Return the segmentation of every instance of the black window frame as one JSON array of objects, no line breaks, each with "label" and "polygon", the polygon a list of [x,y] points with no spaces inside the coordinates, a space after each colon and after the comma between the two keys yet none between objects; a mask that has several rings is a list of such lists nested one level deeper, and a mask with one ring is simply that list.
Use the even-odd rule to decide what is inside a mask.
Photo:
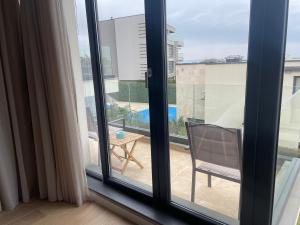
[{"label": "black window frame", "polygon": [[[247,77],[246,92],[243,153],[243,168],[241,188],[241,209],[240,220],[243,225],[249,224],[254,225],[271,224],[272,216],[273,200],[279,124],[285,48],[288,10],[288,0],[251,0],[248,48]],[[190,221],[196,221],[200,224],[223,224],[222,220],[218,221],[206,215],[195,212],[171,201],[170,172],[169,143],[167,101],[167,53],[166,24],[166,0],[145,0],[145,14],[147,39],[147,51],[148,67],[154,75],[149,80],[149,104],[157,106],[150,108],[150,115],[151,121],[161,121],[158,123],[150,122],[151,137],[152,179],[152,193],[131,184],[110,176],[111,169],[110,164],[107,124],[105,112],[105,101],[104,78],[101,66],[101,55],[99,39],[97,0],[85,0],[87,16],[91,57],[95,94],[96,106],[100,145],[102,177],[95,176],[102,179],[104,184],[122,191],[127,194],[163,210],[171,211]]]}]

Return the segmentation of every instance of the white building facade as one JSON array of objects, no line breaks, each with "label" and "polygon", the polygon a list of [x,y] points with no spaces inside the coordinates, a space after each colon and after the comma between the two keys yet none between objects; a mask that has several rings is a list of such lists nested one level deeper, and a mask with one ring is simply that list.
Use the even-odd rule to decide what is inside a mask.
[{"label": "white building facade", "polygon": [[[116,78],[119,80],[145,80],[145,73],[147,69],[147,56],[146,37],[145,18],[144,13],[140,15],[137,15],[112,19],[99,22],[101,42],[103,66],[104,75],[107,77]],[[179,50],[184,44],[180,41],[172,40],[171,36],[175,32],[175,28],[169,25],[167,26],[168,60],[168,77],[175,79],[176,73],[176,64],[184,59],[179,55]]]}]

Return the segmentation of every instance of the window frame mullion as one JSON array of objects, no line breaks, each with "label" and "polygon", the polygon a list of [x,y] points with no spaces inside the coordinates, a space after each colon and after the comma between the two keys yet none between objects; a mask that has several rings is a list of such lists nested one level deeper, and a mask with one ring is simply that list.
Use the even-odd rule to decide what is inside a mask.
[{"label": "window frame mullion", "polygon": [[169,140],[168,113],[167,77],[167,48],[166,25],[166,0],[145,0],[145,11],[146,33],[147,55],[147,65],[152,74],[149,78],[149,97],[150,119],[151,141],[152,174],[153,194],[154,200],[162,205],[166,205],[170,204],[171,195],[170,174]]},{"label": "window frame mullion", "polygon": [[270,225],[272,221],[273,201],[275,185],[275,176],[279,125],[283,76],[288,10],[288,0],[251,0],[250,25],[248,51],[247,74],[244,127],[243,159],[241,193],[241,211],[240,220],[242,225],[259,225],[263,224]]},{"label": "window frame mullion", "polygon": [[104,183],[108,182],[110,177],[110,159],[109,155],[108,130],[105,108],[106,103],[105,98],[105,90],[104,75],[103,70],[101,64],[101,48],[99,40],[98,17],[98,13],[97,0],[85,0],[86,8],[86,12],[88,31],[90,50],[91,63],[93,75],[95,98],[96,103],[100,103],[96,105],[97,121],[98,128],[99,144],[99,148],[101,159],[102,178]]}]

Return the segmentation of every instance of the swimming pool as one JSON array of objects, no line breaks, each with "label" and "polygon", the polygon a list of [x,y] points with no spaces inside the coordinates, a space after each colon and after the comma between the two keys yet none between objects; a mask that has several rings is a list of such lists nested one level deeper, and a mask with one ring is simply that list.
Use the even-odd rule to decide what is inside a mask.
[{"label": "swimming pool", "polygon": [[[135,114],[137,116],[135,117],[134,115],[133,120],[134,120],[138,122],[147,123],[149,123],[150,120],[149,109],[145,109],[145,110],[140,111]],[[177,116],[177,111],[176,107],[172,106],[168,107],[168,115],[169,121],[172,120],[176,120]]]}]

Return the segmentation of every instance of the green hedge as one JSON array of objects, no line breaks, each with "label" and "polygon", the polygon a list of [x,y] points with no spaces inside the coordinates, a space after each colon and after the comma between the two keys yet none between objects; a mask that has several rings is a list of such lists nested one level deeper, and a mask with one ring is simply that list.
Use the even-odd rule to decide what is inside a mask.
[{"label": "green hedge", "polygon": [[[114,98],[115,96],[119,101],[123,101],[128,102],[129,100],[129,91],[130,93],[130,101],[133,102],[147,103],[148,102],[148,90],[145,86],[145,82],[143,81],[119,81],[119,92],[115,94]],[[169,104],[176,104],[176,84],[174,81],[170,81],[169,83],[168,81],[168,100]]]}]

